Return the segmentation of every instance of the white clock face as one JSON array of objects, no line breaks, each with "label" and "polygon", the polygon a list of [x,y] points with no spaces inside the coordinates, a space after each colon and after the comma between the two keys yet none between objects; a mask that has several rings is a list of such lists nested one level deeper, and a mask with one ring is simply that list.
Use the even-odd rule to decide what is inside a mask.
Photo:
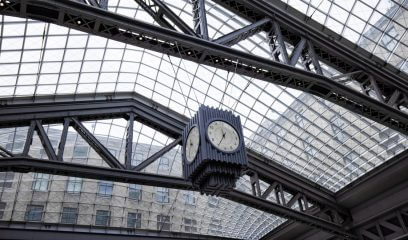
[{"label": "white clock face", "polygon": [[190,163],[194,160],[197,154],[199,147],[199,131],[197,127],[193,127],[190,131],[187,137],[185,148],[185,152],[186,160]]},{"label": "white clock face", "polygon": [[229,152],[234,151],[238,148],[240,140],[239,136],[236,130],[229,124],[223,121],[214,121],[209,124],[207,131],[207,134],[210,142],[217,148],[222,151]]}]

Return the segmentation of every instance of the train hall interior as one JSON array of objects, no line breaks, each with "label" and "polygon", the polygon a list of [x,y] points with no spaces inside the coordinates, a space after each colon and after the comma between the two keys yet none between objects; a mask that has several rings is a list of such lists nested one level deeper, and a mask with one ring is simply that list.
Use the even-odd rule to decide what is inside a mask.
[{"label": "train hall interior", "polygon": [[337,240],[344,239],[379,240],[408,240],[408,0],[73,0],[0,0],[0,239],[20,240],[31,239],[121,240],[132,239],[220,239]]}]

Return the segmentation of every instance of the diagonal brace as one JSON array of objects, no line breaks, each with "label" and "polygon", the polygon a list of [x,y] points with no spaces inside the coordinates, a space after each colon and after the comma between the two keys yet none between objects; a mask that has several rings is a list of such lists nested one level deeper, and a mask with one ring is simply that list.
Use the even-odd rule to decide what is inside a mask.
[{"label": "diagonal brace", "polygon": [[112,155],[113,154],[97,140],[95,136],[88,131],[77,118],[71,118],[71,123],[73,127],[81,136],[106,162],[110,167],[120,169],[124,169],[124,166]]},{"label": "diagonal brace", "polygon": [[142,170],[149,165],[159,158],[165,154],[181,142],[182,138],[180,137],[179,137],[171,143],[163,148],[141,163],[137,166],[132,169],[136,171],[140,171]]},{"label": "diagonal brace", "polygon": [[139,5],[141,7],[161,26],[174,30],[177,30],[173,26],[168,20],[169,20],[178,28],[183,32],[190,35],[197,36],[193,29],[192,29],[164,3],[160,0],[135,0]]},{"label": "diagonal brace", "polygon": [[266,24],[270,22],[270,18],[265,18],[263,19],[258,21],[242,28],[220,37],[213,42],[218,43],[223,45],[230,46],[237,44],[237,43],[246,39],[250,37],[263,30],[263,28]]},{"label": "diagonal brace", "polygon": [[35,120],[35,128],[39,136],[41,142],[47,155],[49,160],[53,160],[55,161],[57,160],[57,156],[51,143],[42,125],[40,120]]}]

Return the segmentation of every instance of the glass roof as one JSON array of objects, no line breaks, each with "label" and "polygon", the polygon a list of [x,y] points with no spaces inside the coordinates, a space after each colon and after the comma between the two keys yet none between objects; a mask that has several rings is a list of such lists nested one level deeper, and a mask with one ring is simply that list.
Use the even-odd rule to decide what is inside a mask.
[{"label": "glass roof", "polygon": [[408,73],[408,65],[407,61],[408,53],[408,38],[407,34],[408,18],[408,0],[308,0],[281,0],[286,3],[342,36],[355,43],[369,52],[375,55],[399,69]]},{"label": "glass roof", "polygon": [[[247,77],[114,41],[48,23],[5,16],[1,16],[0,45],[0,97],[30,96],[106,92],[123,92],[134,91],[188,117],[193,116],[200,104],[228,109],[241,117],[246,146],[334,192],[406,149],[408,145],[407,137],[395,131],[315,96]],[[405,5],[390,1],[347,1],[339,6],[336,1],[325,1],[288,0],[288,3],[377,55],[384,48],[380,40],[388,35],[383,32],[377,38],[370,32],[382,28],[376,23],[384,19],[404,27],[403,33],[396,24],[395,30],[399,35],[387,42],[392,45],[394,39],[399,39],[389,52],[386,60],[398,67],[403,67],[406,60],[406,23],[387,13],[392,7],[406,10]],[[206,6],[210,38],[214,39],[250,23],[208,0]],[[268,223],[247,219],[252,225],[244,234],[233,229],[223,235],[252,239],[261,237],[284,220],[238,204],[240,214],[245,213],[257,219],[263,214],[263,219],[268,219]],[[86,125],[97,134],[103,137],[106,145],[111,137],[120,142],[124,140],[126,123],[114,121],[98,121]],[[133,18],[155,24],[154,20],[133,1],[123,0],[109,0],[109,10]],[[169,143],[171,139],[145,126],[137,126],[134,141],[154,149]],[[262,32],[232,47],[268,58],[269,50],[265,34]],[[192,8],[188,0],[166,1],[174,12],[192,26]],[[179,175],[181,170],[181,162],[172,166],[168,174]],[[353,29],[359,24],[351,24],[355,17],[362,22],[363,29]],[[346,14],[345,18],[328,9],[326,5]],[[360,5],[370,8],[373,17],[364,17],[367,12]],[[247,188],[248,182],[244,178],[237,187]],[[336,73],[324,65],[325,74],[332,75]],[[116,154],[122,159],[123,143]],[[222,225],[244,226],[237,222]],[[366,42],[371,36],[373,43]],[[223,216],[225,212],[220,212],[219,216]]]}]

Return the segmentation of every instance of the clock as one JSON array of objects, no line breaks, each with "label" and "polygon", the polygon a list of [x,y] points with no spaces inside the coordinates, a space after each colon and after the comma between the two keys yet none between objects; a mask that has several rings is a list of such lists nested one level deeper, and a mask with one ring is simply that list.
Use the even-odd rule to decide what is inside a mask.
[{"label": "clock", "polygon": [[190,130],[187,137],[186,142],[185,152],[186,160],[189,163],[191,163],[195,158],[197,154],[199,146],[200,141],[199,136],[199,131],[197,126],[193,126]]},{"label": "clock", "polygon": [[207,128],[207,135],[209,140],[211,144],[219,150],[221,151],[228,152],[232,152],[238,149],[239,145],[240,139],[239,135],[236,129],[230,124],[226,122],[218,120],[215,120],[210,123]]},{"label": "clock", "polygon": [[183,165],[183,172],[185,179],[191,181],[194,189],[201,191],[203,193],[213,195],[221,195],[233,189],[237,180],[241,176],[243,169],[247,168],[247,158],[245,146],[243,140],[242,126],[239,117],[234,115],[232,112],[208,107],[201,105],[197,112],[186,126],[183,132],[183,149],[182,153]]}]

